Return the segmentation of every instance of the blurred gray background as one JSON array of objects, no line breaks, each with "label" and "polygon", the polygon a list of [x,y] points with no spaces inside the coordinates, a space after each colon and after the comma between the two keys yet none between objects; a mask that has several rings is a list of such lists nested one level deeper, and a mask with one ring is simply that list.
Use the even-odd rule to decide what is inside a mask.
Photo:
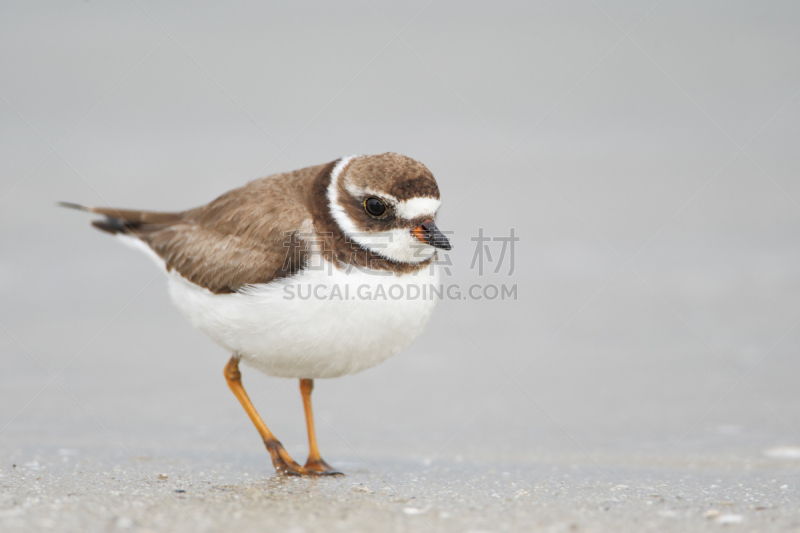
[{"label": "blurred gray background", "polygon": [[[273,473],[260,441],[221,377],[227,354],[189,326],[168,301],[164,278],[149,260],[88,227],[88,216],[54,207],[56,201],[162,210],[192,208],[252,179],[357,153],[401,152],[425,163],[438,179],[443,198],[439,227],[454,232],[450,283],[517,284],[518,301],[442,301],[427,332],[404,353],[363,374],[317,383],[315,397],[322,454],[335,465],[380,465],[383,460],[624,465],[648,469],[707,462],[729,467],[796,455],[800,441],[800,180],[797,171],[800,160],[800,6],[793,2],[637,2],[605,0],[557,2],[247,2],[3,2],[0,7],[0,441],[6,461],[56,452],[190,458],[200,471],[217,461],[250,461],[252,476]],[[299,460],[305,453],[305,434],[297,385],[245,371],[244,382],[268,424]],[[470,266],[479,227],[489,236],[518,235],[514,273],[479,273]]]}]

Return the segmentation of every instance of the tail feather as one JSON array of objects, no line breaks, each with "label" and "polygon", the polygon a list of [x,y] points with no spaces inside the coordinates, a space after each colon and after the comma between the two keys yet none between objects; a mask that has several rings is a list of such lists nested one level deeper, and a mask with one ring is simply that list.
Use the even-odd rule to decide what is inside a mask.
[{"label": "tail feather", "polygon": [[59,206],[103,215],[106,219],[92,221],[92,225],[101,230],[112,234],[131,233],[149,226],[162,226],[180,221],[185,213],[171,213],[109,208],[101,208],[88,206],[67,202],[58,202]]}]

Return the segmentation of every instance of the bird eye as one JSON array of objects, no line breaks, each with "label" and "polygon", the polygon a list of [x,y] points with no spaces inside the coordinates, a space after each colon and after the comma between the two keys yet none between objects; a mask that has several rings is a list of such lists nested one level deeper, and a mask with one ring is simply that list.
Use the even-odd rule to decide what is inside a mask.
[{"label": "bird eye", "polygon": [[370,215],[374,217],[379,217],[383,216],[386,212],[387,208],[384,202],[377,198],[371,197],[364,200],[364,207],[366,212]]}]

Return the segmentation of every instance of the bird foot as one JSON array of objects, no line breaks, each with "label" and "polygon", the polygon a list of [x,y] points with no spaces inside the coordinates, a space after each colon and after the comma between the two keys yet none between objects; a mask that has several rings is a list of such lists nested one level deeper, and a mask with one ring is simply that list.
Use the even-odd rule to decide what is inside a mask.
[{"label": "bird foot", "polygon": [[328,464],[320,457],[316,459],[309,458],[306,463],[304,468],[318,475],[344,475],[343,473],[336,470]]},{"label": "bird foot", "polygon": [[271,456],[272,462],[278,474],[289,476],[293,476],[314,475],[314,473],[301,466],[295,461],[291,457],[278,440],[265,440],[264,443]]}]

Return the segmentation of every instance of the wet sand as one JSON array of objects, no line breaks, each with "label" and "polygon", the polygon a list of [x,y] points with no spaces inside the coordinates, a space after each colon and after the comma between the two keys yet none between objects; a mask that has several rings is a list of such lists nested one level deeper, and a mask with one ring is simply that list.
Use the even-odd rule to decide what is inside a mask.
[{"label": "wet sand", "polygon": [[746,464],[704,464],[700,457],[690,463],[652,469],[604,460],[601,466],[550,460],[525,464],[479,463],[467,461],[339,461],[347,476],[312,479],[269,477],[264,459],[251,454],[234,463],[215,460],[200,467],[183,457],[99,457],[81,450],[62,449],[52,454],[13,455],[20,464],[3,470],[0,486],[4,489],[0,518],[4,531],[266,531],[542,531],[705,531],[727,525],[745,531],[792,531],[800,527],[798,498],[799,462],[786,466],[759,460]]}]

